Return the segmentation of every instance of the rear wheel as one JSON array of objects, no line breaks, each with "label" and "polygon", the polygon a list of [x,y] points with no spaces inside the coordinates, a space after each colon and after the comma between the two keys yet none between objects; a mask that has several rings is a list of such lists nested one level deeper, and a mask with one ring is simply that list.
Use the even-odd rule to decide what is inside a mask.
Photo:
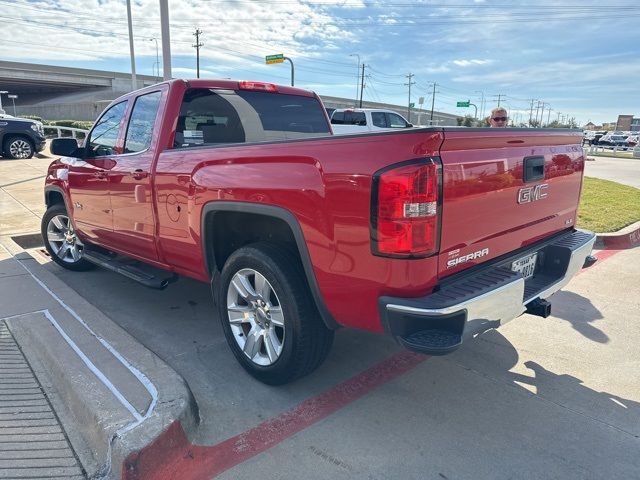
[{"label": "rear wheel", "polygon": [[239,249],[231,255],[224,266],[220,279],[217,302],[223,329],[230,347],[240,364],[253,376],[264,383],[275,385],[287,383],[312,372],[325,360],[333,341],[333,332],[324,325],[313,302],[298,260],[285,249],[269,243],[258,243]]},{"label": "rear wheel", "polygon": [[34,147],[30,140],[19,136],[12,136],[7,139],[4,144],[4,153],[8,158],[17,159],[28,159],[32,157],[35,151]]},{"label": "rear wheel", "polygon": [[63,204],[55,204],[48,209],[42,219],[41,230],[46,249],[54,262],[67,269],[77,271],[84,271],[93,268],[94,264],[83,258],[84,246],[77,236],[72,223]]}]

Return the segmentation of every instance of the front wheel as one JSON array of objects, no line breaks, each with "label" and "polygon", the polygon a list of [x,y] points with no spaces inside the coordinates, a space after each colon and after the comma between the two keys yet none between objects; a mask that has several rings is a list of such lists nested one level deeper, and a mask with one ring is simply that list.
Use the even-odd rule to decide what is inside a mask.
[{"label": "front wheel", "polygon": [[94,264],[83,258],[84,246],[77,236],[72,223],[63,204],[55,204],[48,209],[42,219],[41,228],[42,235],[46,249],[54,262],[67,269],[77,271],[85,271],[94,267]]},{"label": "front wheel", "polygon": [[7,157],[13,159],[28,159],[32,157],[35,151],[34,147],[30,140],[19,136],[12,136],[5,141],[4,148],[4,152]]},{"label": "front wheel", "polygon": [[230,256],[224,267],[220,278],[217,302],[223,329],[232,352],[243,367],[255,378],[267,384],[276,385],[287,383],[310,373],[325,360],[333,341],[333,332],[325,326],[316,309],[297,258],[281,247],[267,243],[258,243],[238,249]]}]

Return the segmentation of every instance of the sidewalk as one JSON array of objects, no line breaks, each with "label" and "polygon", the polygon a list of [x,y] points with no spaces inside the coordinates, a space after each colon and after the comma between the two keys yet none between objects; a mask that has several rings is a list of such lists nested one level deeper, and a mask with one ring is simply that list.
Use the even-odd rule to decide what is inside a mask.
[{"label": "sidewalk", "polygon": [[[120,478],[125,459],[139,451],[160,435],[178,419],[189,432],[197,422],[197,407],[189,389],[180,376],[93,306],[6,237],[0,236],[0,320],[5,344],[11,336],[16,342],[60,420],[81,465],[67,455],[59,461],[61,470],[47,470],[47,478],[68,478],[72,474],[80,474],[83,467],[89,478]],[[66,437],[55,423],[35,430],[27,417],[9,426],[0,421],[0,435],[9,435],[8,440],[24,445],[37,438],[32,435],[47,435],[43,439],[60,442]],[[10,461],[0,454],[0,478],[13,478],[8,469],[24,465],[25,460]],[[0,370],[0,417],[10,406],[2,394]],[[38,399],[37,390],[28,390],[33,395],[21,397],[25,401]],[[27,373],[28,369],[22,368],[11,373]],[[7,445],[0,438],[0,450]]]}]

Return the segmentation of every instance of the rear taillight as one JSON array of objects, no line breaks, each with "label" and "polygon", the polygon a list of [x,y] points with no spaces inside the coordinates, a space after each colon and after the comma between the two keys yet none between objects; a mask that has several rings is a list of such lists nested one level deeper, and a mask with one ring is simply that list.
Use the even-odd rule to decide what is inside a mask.
[{"label": "rear taillight", "polygon": [[385,256],[410,257],[425,257],[437,252],[439,244],[439,216],[440,166],[432,158],[418,163],[406,164],[381,171],[374,176],[372,219],[372,249],[374,254]]},{"label": "rear taillight", "polygon": [[246,90],[263,91],[276,93],[278,91],[276,85],[274,84],[262,82],[244,81],[239,81],[239,88],[242,90]]}]

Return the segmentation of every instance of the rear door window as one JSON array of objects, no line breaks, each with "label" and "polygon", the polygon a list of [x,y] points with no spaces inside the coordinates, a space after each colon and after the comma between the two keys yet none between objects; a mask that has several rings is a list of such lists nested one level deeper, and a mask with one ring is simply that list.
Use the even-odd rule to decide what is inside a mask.
[{"label": "rear door window", "polygon": [[406,128],[408,125],[406,121],[399,115],[392,113],[388,113],[386,114],[388,121],[388,123],[389,127],[394,128]]},{"label": "rear door window", "polygon": [[385,114],[382,112],[372,112],[372,121],[373,125],[377,127],[386,128],[387,126]]},{"label": "rear door window", "polygon": [[322,106],[315,97],[309,97],[256,91],[221,89],[190,89],[185,94],[177,124],[174,146],[178,148],[202,145],[271,141],[323,136],[330,135],[328,123]]}]

